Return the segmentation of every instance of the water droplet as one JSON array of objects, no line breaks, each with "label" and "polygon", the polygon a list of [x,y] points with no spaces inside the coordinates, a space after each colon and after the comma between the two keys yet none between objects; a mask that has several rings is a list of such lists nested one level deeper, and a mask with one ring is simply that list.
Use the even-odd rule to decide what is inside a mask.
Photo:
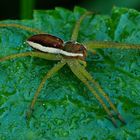
[{"label": "water droplet", "polygon": [[108,27],[108,31],[109,30],[112,28]]}]

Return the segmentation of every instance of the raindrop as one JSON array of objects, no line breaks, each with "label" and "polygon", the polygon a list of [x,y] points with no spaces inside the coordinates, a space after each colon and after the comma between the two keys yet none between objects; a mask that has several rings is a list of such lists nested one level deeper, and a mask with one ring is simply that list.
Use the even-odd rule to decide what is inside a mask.
[{"label": "raindrop", "polygon": [[112,28],[108,27],[108,31],[109,30]]},{"label": "raindrop", "polygon": [[42,106],[45,106],[45,103],[43,103]]}]

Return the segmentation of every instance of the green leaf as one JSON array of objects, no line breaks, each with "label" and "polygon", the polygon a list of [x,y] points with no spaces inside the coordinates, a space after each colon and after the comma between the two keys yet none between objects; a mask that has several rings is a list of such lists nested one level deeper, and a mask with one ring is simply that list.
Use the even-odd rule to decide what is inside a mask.
[{"label": "green leaf", "polygon": [[[0,140],[14,140],[18,139],[23,140],[47,140],[60,140],[66,139],[71,140],[75,139],[76,140],[107,140],[140,139],[140,98],[139,94],[140,88],[140,60],[140,52],[137,50],[119,50],[114,48],[112,49],[97,49],[97,55],[89,54],[87,58],[87,70],[100,84],[104,90],[109,96],[127,122],[127,125],[123,125],[116,129],[108,119],[106,119],[106,113],[83,83],[80,82],[72,73],[67,66],[66,66],[47,81],[35,106],[33,116],[30,121],[26,121],[25,114],[35,92],[45,73],[58,62],[52,61],[48,61],[36,58],[29,57],[25,58],[20,58],[0,63]],[[111,18],[110,16],[102,15],[88,16],[83,22],[80,29],[78,41],[81,42],[92,40],[103,40],[132,43],[140,44],[140,13],[132,9],[120,8],[113,8]],[[72,12],[62,8],[56,8],[55,10],[39,11],[35,11],[33,20],[11,20],[1,21],[0,23],[15,23],[39,29],[43,31],[60,37],[66,41],[70,39],[72,31],[76,21],[86,10],[78,7]],[[16,28],[5,27],[0,29],[0,57],[6,56],[12,54],[30,51],[31,49],[28,45],[24,43],[28,37],[32,35],[30,32]]]}]

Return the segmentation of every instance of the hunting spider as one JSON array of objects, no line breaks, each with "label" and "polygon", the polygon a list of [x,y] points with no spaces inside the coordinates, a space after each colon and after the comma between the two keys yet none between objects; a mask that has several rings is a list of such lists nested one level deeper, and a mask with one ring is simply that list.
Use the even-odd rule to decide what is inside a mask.
[{"label": "hunting spider", "polygon": [[[35,103],[38,97],[40,92],[44,85],[47,79],[51,77],[59,70],[65,65],[67,64],[73,73],[75,75],[76,75],[79,80],[83,82],[83,83],[96,98],[100,103],[108,115],[110,119],[116,128],[118,126],[116,121],[114,115],[124,124],[126,124],[126,122],[125,121],[107,95],[86,69],[86,62],[85,58],[87,57],[87,51],[95,52],[95,48],[116,48],[121,49],[119,48],[126,49],[139,49],[139,45],[133,45],[117,43],[113,42],[101,41],[93,41],[85,42],[82,44],[76,42],[78,35],[80,27],[81,22],[85,19],[84,18],[91,14],[90,12],[85,12],[79,19],[76,23],[74,28],[72,34],[70,41],[65,42],[61,39],[55,36],[48,34],[43,33],[43,32],[36,29],[32,29],[32,28],[16,24],[0,24],[1,29],[2,28],[7,27],[13,27],[32,32],[36,34],[27,39],[27,44],[36,49],[38,51],[33,51],[15,54],[10,55],[2,58],[0,58],[0,62],[26,56],[37,57],[48,60],[60,61],[50,69],[46,75],[45,75],[37,89],[30,106],[28,111],[27,112],[27,118],[31,118],[30,117],[34,108]],[[111,108],[108,107],[101,97],[105,97],[103,98],[109,103],[110,107]]]}]

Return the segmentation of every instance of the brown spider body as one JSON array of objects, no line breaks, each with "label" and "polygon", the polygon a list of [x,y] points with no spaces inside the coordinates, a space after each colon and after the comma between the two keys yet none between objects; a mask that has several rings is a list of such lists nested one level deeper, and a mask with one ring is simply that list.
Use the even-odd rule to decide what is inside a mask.
[{"label": "brown spider body", "polygon": [[65,42],[61,39],[55,36],[48,34],[39,34],[31,36],[28,40],[27,38],[27,42],[31,47],[43,52],[55,54],[61,54],[65,56],[67,57],[65,58],[75,58],[79,59],[84,60],[86,56],[86,47],[83,45],[75,41],[68,41],[64,43]]},{"label": "brown spider body", "polygon": [[63,42],[64,44],[63,40],[55,36],[48,34],[36,34],[38,35],[34,35],[29,38],[28,37],[27,43],[29,41],[33,42],[38,43],[43,46],[47,46],[60,49],[63,49]]},{"label": "brown spider body", "polygon": [[[73,41],[69,41],[65,43],[64,48],[65,51],[75,53],[80,53],[84,55],[82,57],[78,56],[77,59],[80,58],[78,59],[84,60],[85,60],[85,59],[87,55],[87,50],[85,46],[77,42]],[[71,56],[70,58],[72,58]]]}]

